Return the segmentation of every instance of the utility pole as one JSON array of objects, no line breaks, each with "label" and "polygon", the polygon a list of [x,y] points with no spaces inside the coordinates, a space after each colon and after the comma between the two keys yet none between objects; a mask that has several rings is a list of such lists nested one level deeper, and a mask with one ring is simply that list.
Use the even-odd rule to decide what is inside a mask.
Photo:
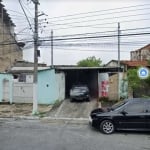
[{"label": "utility pole", "polygon": [[51,67],[53,67],[53,30],[51,30]]},{"label": "utility pole", "polygon": [[[4,42],[4,10],[3,6],[1,10],[2,18],[2,42]],[[4,45],[2,45],[2,55],[4,55]]]},{"label": "utility pole", "polygon": [[118,101],[120,98],[120,23],[118,23]]},{"label": "utility pole", "polygon": [[38,112],[38,108],[37,95],[38,75],[37,76],[38,72],[38,55],[37,57],[38,46],[39,42],[38,44],[38,9],[39,1],[37,0],[32,0],[32,1],[35,5],[35,11],[34,26],[34,67],[33,82],[33,108],[32,112],[33,114],[37,114]]}]

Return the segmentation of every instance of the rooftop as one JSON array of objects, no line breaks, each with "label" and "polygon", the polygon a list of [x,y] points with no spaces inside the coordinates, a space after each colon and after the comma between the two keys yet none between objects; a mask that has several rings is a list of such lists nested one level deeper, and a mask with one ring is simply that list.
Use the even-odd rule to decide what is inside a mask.
[{"label": "rooftop", "polygon": [[15,25],[11,19],[11,18],[7,12],[7,10],[3,7],[6,7],[2,4],[2,0],[0,0],[0,18],[3,18],[4,23],[7,25],[15,26]]},{"label": "rooftop", "polygon": [[121,63],[132,67],[145,66],[150,66],[150,63],[149,65],[148,61],[132,61],[122,60]]}]

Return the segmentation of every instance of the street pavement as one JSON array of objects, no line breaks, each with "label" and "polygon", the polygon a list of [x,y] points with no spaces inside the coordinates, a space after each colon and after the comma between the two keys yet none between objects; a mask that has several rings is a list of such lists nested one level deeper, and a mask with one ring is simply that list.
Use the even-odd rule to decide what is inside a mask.
[{"label": "street pavement", "polygon": [[67,122],[66,123],[62,122],[50,122],[43,120],[27,120],[5,119],[0,119],[0,150],[150,150],[150,134],[141,132],[140,133],[132,132],[117,132],[113,134],[109,135],[102,134],[98,131],[93,129],[87,124],[74,124]]},{"label": "street pavement", "polygon": [[[150,150],[150,132],[116,132],[111,135],[106,135],[101,133],[97,130],[94,129],[89,125],[88,116],[91,110],[97,107],[96,101],[92,101],[88,103],[70,103],[69,100],[65,100],[59,107],[53,109],[51,106],[42,106],[42,109],[40,108],[44,114],[44,116],[32,116],[30,110],[32,105],[28,105],[31,107],[18,107],[14,105],[13,106],[17,113],[12,113],[13,110],[8,108],[1,104],[0,111],[0,150],[101,150]],[[7,117],[2,115],[7,113]],[[25,114],[22,112],[26,112]]]}]

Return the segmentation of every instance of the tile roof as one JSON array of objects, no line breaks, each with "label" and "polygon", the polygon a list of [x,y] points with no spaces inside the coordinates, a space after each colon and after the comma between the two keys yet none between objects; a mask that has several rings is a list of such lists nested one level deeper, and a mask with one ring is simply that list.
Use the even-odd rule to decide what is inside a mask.
[{"label": "tile roof", "polygon": [[150,66],[150,63],[149,65],[148,61],[133,61],[127,60],[123,60],[119,62],[121,63],[131,67],[145,66]]}]

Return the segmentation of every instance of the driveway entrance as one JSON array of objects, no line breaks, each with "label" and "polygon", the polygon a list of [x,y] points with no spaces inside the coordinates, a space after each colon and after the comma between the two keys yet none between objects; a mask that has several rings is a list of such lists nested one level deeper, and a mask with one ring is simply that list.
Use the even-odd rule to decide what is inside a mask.
[{"label": "driveway entrance", "polygon": [[88,118],[91,111],[92,110],[95,108],[96,108],[97,104],[96,106],[97,102],[96,99],[93,99],[89,102],[70,102],[70,100],[68,99],[64,100],[63,102],[57,109],[53,110],[52,111],[50,114],[50,116],[60,118]]}]

